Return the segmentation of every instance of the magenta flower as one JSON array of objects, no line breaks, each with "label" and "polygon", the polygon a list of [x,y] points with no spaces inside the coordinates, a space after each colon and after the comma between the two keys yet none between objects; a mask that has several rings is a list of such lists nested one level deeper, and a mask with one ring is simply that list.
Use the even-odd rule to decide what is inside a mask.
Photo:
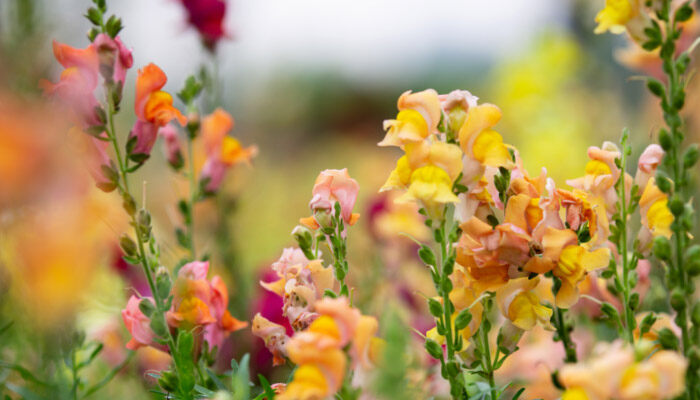
[{"label": "magenta flower", "polygon": [[219,40],[227,35],[223,26],[227,6],[225,0],[182,0],[181,2],[187,13],[188,23],[197,29],[205,46],[213,52]]}]

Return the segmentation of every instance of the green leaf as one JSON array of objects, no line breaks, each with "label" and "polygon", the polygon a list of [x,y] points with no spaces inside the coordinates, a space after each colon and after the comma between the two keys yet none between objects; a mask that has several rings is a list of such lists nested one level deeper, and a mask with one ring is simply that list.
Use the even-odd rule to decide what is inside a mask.
[{"label": "green leaf", "polygon": [[420,258],[426,265],[435,266],[436,266],[437,263],[435,255],[431,249],[427,246],[426,245],[422,245],[418,252],[418,254]]},{"label": "green leaf", "polygon": [[87,12],[85,16],[93,25],[100,26],[102,25],[102,21],[103,15],[101,11],[96,8],[92,7],[87,10]]},{"label": "green leaf", "polygon": [[152,316],[156,309],[154,304],[152,300],[149,298],[142,298],[140,302],[139,303],[139,309],[145,316],[150,317]]},{"label": "green leaf", "polygon": [[105,25],[105,31],[110,37],[114,39],[119,33],[123,28],[121,19],[112,14],[108,20]]},{"label": "green leaf", "polygon": [[187,399],[191,399],[195,384],[195,376],[194,353],[194,338],[191,332],[180,331],[177,340],[177,351],[174,355],[176,361],[179,384],[179,391],[182,396]]},{"label": "green leaf", "polygon": [[691,17],[693,13],[693,9],[691,5],[689,0],[676,10],[674,17],[675,22],[683,22],[688,21]]},{"label": "green leaf", "polygon": [[653,78],[647,78],[647,88],[649,89],[651,93],[660,98],[664,97],[665,93],[665,89],[663,84],[658,80]]},{"label": "green leaf", "polygon": [[275,392],[274,391],[267,380],[263,375],[259,374],[258,373],[258,378],[263,389],[263,393],[265,396],[266,400],[274,400],[275,396]]},{"label": "green leaf", "polygon": [[245,354],[240,361],[235,373],[232,376],[232,389],[233,393],[232,400],[250,400],[250,386],[249,363],[249,354]]}]

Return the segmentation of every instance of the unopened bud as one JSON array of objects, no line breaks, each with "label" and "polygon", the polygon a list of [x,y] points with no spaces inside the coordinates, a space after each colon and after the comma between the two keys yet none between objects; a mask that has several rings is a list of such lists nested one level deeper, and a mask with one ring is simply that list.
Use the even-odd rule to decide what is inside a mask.
[{"label": "unopened bud", "polygon": [[676,196],[673,196],[669,202],[669,208],[672,213],[675,217],[677,217],[683,214],[684,209],[684,205],[681,199]]},{"label": "unopened bud", "polygon": [[123,234],[120,239],[120,246],[125,255],[129,256],[133,256],[137,253],[137,248],[135,242],[128,236],[124,234]]},{"label": "unopened bud", "polygon": [[700,303],[696,303],[693,308],[692,311],[691,315],[691,319],[693,323],[696,327],[700,327]]},{"label": "unopened bud", "polygon": [[669,241],[666,237],[662,236],[658,236],[654,238],[653,247],[653,252],[654,256],[661,260],[669,261],[671,255],[671,250]]},{"label": "unopened bud", "polygon": [[302,243],[306,244],[310,244],[312,240],[312,234],[309,228],[302,225],[298,225],[292,230],[292,235],[297,242],[301,245]]},{"label": "unopened bud", "polygon": [[139,210],[137,218],[138,224],[145,227],[149,227],[151,223],[151,218],[150,214],[147,210],[143,208]]},{"label": "unopened bud", "polygon": [[693,144],[688,147],[683,157],[683,162],[686,169],[692,168],[697,162],[700,155],[699,149],[697,144]]},{"label": "unopened bud", "polygon": [[178,385],[178,380],[176,374],[170,371],[164,371],[161,375],[158,381],[159,386],[167,392],[176,392]]},{"label": "unopened bud", "polygon": [[676,287],[672,290],[670,300],[671,306],[674,310],[679,311],[685,309],[686,305],[685,294],[681,288]]},{"label": "unopened bud", "polygon": [[676,335],[668,328],[664,328],[658,331],[658,340],[663,348],[668,349],[674,350],[678,348],[679,341]]},{"label": "unopened bud", "polygon": [[661,171],[657,171],[655,182],[658,188],[664,193],[670,193],[671,189],[671,182],[666,175],[662,172]]},{"label": "unopened bud", "polygon": [[332,215],[330,210],[324,209],[318,209],[314,211],[314,218],[319,225],[323,228],[333,228],[334,226]]},{"label": "unopened bud", "polygon": [[686,259],[686,264],[685,268],[689,274],[694,277],[695,276],[700,275],[700,245],[697,244],[692,246],[687,250],[685,255]]}]

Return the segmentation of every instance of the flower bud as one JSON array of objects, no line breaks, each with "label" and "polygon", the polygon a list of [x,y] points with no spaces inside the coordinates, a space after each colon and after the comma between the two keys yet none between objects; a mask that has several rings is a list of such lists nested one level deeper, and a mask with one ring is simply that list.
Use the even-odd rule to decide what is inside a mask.
[{"label": "flower bud", "polygon": [[135,243],[130,237],[125,234],[123,234],[120,239],[120,246],[125,255],[132,257],[137,254],[137,248]]},{"label": "flower bud", "polygon": [[426,339],[425,344],[425,348],[428,353],[434,358],[437,359],[441,359],[443,355],[443,352],[441,347],[438,343],[431,339]]},{"label": "flower bud", "polygon": [[696,327],[700,327],[700,303],[696,303],[693,308],[692,311],[691,315],[691,319],[693,323]]},{"label": "flower bud", "polygon": [[658,236],[654,238],[653,247],[653,252],[654,256],[661,260],[668,261],[671,256],[671,249],[669,240],[663,236]]},{"label": "flower bud", "polygon": [[138,224],[145,227],[149,227],[151,223],[151,218],[150,214],[147,210],[143,208],[139,210],[137,218]]},{"label": "flower bud", "polygon": [[314,211],[314,218],[319,225],[323,228],[333,228],[334,226],[333,218],[330,210],[322,209],[318,209]]},{"label": "flower bud", "polygon": [[428,299],[428,303],[430,314],[437,318],[439,318],[443,313],[443,309],[442,304],[438,301],[432,298]]},{"label": "flower bud", "polygon": [[292,231],[292,235],[296,241],[302,245],[302,243],[306,244],[310,244],[312,241],[312,234],[310,230],[306,227],[302,225],[297,225]]},{"label": "flower bud", "polygon": [[679,341],[676,335],[668,328],[664,328],[658,331],[658,341],[663,348],[673,350],[677,349],[679,345]]},{"label": "flower bud", "polygon": [[176,392],[178,385],[178,380],[176,374],[170,371],[164,371],[158,380],[158,383],[161,388],[168,392]]},{"label": "flower bud", "polygon": [[681,311],[686,308],[685,294],[681,288],[676,287],[672,290],[670,299],[670,303],[672,308],[677,311]]},{"label": "flower bud", "polygon": [[463,107],[458,106],[451,109],[448,114],[450,130],[456,134],[461,128],[466,120],[467,113]]},{"label": "flower bud", "polygon": [[663,150],[668,151],[672,148],[673,142],[672,144],[672,139],[669,133],[666,129],[661,129],[659,133],[659,143],[661,146]]},{"label": "flower bud", "polygon": [[671,189],[671,182],[665,174],[661,171],[657,171],[655,182],[657,186],[662,192],[667,194],[670,193]]},{"label": "flower bud", "polygon": [[156,276],[156,290],[161,298],[167,298],[170,293],[171,285],[171,280],[170,275],[168,271],[164,266],[160,266],[157,271]]},{"label": "flower bud", "polygon": [[519,328],[513,324],[508,320],[506,320],[500,329],[498,334],[497,341],[498,346],[501,351],[505,354],[509,354],[513,352],[517,347],[517,345],[524,333],[523,329]]},{"label": "flower bud", "polygon": [[693,144],[688,147],[683,157],[683,162],[686,169],[692,168],[697,162],[700,155],[699,149],[697,144]]},{"label": "flower bud", "polygon": [[695,276],[700,275],[700,245],[696,244],[687,249],[685,256],[686,258],[686,263],[685,268],[690,275],[694,277]]},{"label": "flower bud", "polygon": [[684,209],[684,205],[681,199],[676,196],[673,196],[669,202],[669,208],[672,213],[675,217],[677,217],[683,214]]},{"label": "flower bud", "polygon": [[455,319],[454,326],[455,324],[455,329],[459,331],[464,329],[468,326],[472,319],[472,315],[468,309],[463,309],[458,315]]}]

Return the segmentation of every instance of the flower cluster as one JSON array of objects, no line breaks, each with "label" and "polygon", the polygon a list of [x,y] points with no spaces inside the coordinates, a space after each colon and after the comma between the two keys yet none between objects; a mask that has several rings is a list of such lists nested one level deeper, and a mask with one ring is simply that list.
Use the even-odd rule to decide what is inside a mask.
[{"label": "flower cluster", "polygon": [[[227,336],[232,332],[246,327],[248,323],[239,321],[233,317],[227,309],[228,303],[228,291],[220,276],[214,276],[211,280],[207,280],[209,266],[208,262],[195,261],[182,266],[178,273],[172,289],[173,300],[171,309],[166,313],[167,322],[172,329],[178,328],[195,331],[209,344],[210,348],[220,347]],[[151,327],[150,315],[153,311],[153,299],[149,297],[138,298],[132,295],[122,313],[123,322],[132,336],[127,348],[134,349],[144,346],[152,346],[159,347],[155,340],[156,336]]]},{"label": "flower cluster", "polygon": [[[419,253],[424,262],[430,266],[439,296],[429,301],[438,325],[427,333],[428,340],[444,346],[448,352],[443,371],[449,366],[451,354],[468,349],[470,340],[486,346],[475,337],[484,313],[483,301],[493,295],[502,315],[519,329],[528,330],[537,325],[568,335],[568,330],[561,313],[577,304],[582,286],[595,271],[602,270],[620,259],[618,245],[612,238],[610,221],[626,218],[638,199],[642,228],[636,241],[639,254],[648,256],[653,238],[660,236],[668,238],[673,217],[667,206],[667,196],[655,184],[656,169],[665,153],[658,145],[650,145],[640,157],[635,178],[624,172],[624,161],[621,150],[613,143],[605,142],[602,147],[590,147],[583,177],[566,181],[570,188],[559,188],[544,167],[538,176],[531,176],[524,168],[519,152],[505,142],[494,128],[501,116],[500,110],[493,104],[480,104],[475,96],[460,90],[442,96],[431,89],[416,93],[406,92],[398,100],[399,113],[396,119],[385,121],[386,136],[379,146],[397,146],[405,151],[381,190],[399,189],[405,192],[395,200],[400,203],[416,202],[423,210],[426,225],[434,230],[436,240],[443,248],[437,255],[424,246]],[[570,340],[564,337],[568,358],[576,358]],[[440,353],[434,350],[430,353],[440,359]],[[625,289],[627,302],[631,290]]]},{"label": "flower cluster", "polygon": [[[585,362],[567,365],[561,368],[558,378],[566,389],[562,396],[562,400],[601,400],[608,399],[629,400],[641,398],[655,400],[670,399],[681,394],[685,388],[685,372],[687,361],[680,355],[672,351],[664,350],[658,351],[640,360],[632,347],[619,341],[610,344],[604,343],[598,345],[590,359]],[[646,345],[640,342],[640,347]]]},{"label": "flower cluster", "polygon": [[319,301],[314,305],[319,315],[308,328],[295,334],[289,341],[286,348],[290,361],[297,365],[292,381],[282,389],[278,399],[301,400],[323,399],[333,395],[343,386],[347,367],[347,357],[343,349],[347,348],[351,359],[350,368],[353,372],[352,386],[359,387],[368,382],[367,376],[379,360],[382,341],[374,336],[378,329],[377,320],[373,317],[363,315],[356,309],[350,306],[347,298],[340,297],[335,299],[327,298]]}]

